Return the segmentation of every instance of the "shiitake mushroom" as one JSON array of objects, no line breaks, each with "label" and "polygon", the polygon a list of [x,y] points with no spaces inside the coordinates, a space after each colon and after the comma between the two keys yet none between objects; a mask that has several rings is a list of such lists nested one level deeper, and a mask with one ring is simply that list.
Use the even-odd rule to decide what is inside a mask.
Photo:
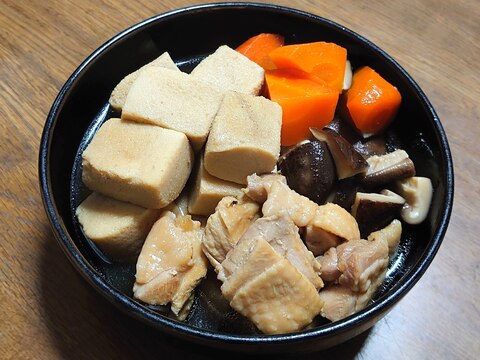
[{"label": "shiitake mushroom", "polygon": [[403,180],[397,181],[395,188],[398,193],[405,198],[406,202],[401,211],[401,217],[406,223],[414,225],[423,222],[427,216],[430,206],[433,193],[433,187],[430,178],[414,176]]},{"label": "shiitake mushroom", "polygon": [[372,188],[385,185],[400,180],[411,177],[415,175],[415,167],[413,162],[409,157],[408,153],[403,150],[399,149],[381,156],[372,156],[367,159],[368,165],[368,169],[360,181],[366,187]]},{"label": "shiitake mushroom", "polygon": [[336,132],[328,128],[321,129],[311,128],[310,130],[312,134],[317,140],[324,141],[327,145],[333,157],[336,169],[338,179],[344,179],[366,171],[369,166],[363,156],[358,152],[355,149],[350,142]]},{"label": "shiitake mushroom", "polygon": [[338,205],[342,207],[346,210],[350,212],[355,199],[356,193],[364,190],[359,181],[356,177],[350,177],[338,181],[334,186],[331,194],[329,196],[327,200]]},{"label": "shiitake mushroom", "polygon": [[362,155],[366,158],[373,156],[381,156],[387,154],[387,143],[385,137],[377,135],[366,139],[362,139],[353,143],[353,147]]},{"label": "shiitake mushroom", "polygon": [[388,225],[393,219],[398,218],[406,200],[394,192],[384,189],[381,193],[369,193],[357,192],[354,203],[352,207],[352,214],[357,221],[359,228],[361,237],[366,238],[371,232],[379,230]]},{"label": "shiitake mushroom", "polygon": [[381,134],[370,137],[365,139],[352,124],[352,123],[339,114],[336,114],[333,120],[328,124],[327,124],[323,130],[327,129],[336,133],[342,137],[352,145],[354,149],[366,158],[375,155],[380,156],[404,147],[397,135],[394,131],[388,130]]},{"label": "shiitake mushroom", "polygon": [[308,140],[298,144],[281,156],[277,164],[277,168],[285,177],[290,188],[319,204],[323,204],[330,193],[337,179],[335,165],[330,152],[325,142],[316,140],[308,141]]},{"label": "shiitake mushroom", "polygon": [[292,148],[282,155],[277,164],[278,169],[285,177],[290,188],[318,203],[323,204],[327,201],[335,203],[341,206],[351,213],[356,218],[363,237],[385,226],[395,218],[400,217],[400,210],[404,207],[405,201],[402,197],[385,189],[381,193],[363,192],[367,190],[374,191],[380,188],[394,184],[402,179],[409,178],[415,175],[415,167],[408,155],[401,147],[394,134],[388,133],[366,139],[360,138],[341,118],[335,118],[327,127],[320,129],[310,128],[311,132],[315,139],[302,142]]},{"label": "shiitake mushroom", "polygon": [[362,141],[363,137],[361,135],[352,124],[345,120],[340,116],[336,115],[331,122],[324,127],[324,131],[326,129],[333,131],[342,137],[351,144],[354,144],[358,142]]}]

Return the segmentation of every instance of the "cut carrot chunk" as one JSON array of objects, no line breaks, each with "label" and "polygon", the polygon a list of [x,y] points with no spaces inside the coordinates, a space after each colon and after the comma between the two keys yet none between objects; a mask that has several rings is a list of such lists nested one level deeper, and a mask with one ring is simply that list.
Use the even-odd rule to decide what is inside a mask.
[{"label": "cut carrot chunk", "polygon": [[275,68],[275,65],[268,55],[271,51],[279,47],[283,46],[284,42],[284,37],[277,34],[265,33],[260,34],[250,38],[246,41],[236,48],[236,50],[248,58],[264,68],[266,70]]},{"label": "cut carrot chunk", "polygon": [[334,89],[340,92],[342,91],[347,57],[347,50],[337,44],[325,42],[314,42],[310,43],[281,46],[268,54],[278,69],[289,68],[295,68],[318,76]]},{"label": "cut carrot chunk", "polygon": [[365,66],[355,72],[352,79],[352,84],[346,95],[346,106],[350,117],[357,129],[366,137],[382,132],[393,120],[401,103],[401,95],[397,88],[385,80],[376,72],[372,68]]},{"label": "cut carrot chunk", "polygon": [[265,77],[267,94],[270,99],[278,103],[282,108],[283,113],[282,118],[281,141],[282,146],[289,146],[297,143],[310,137],[309,127],[322,128],[333,119],[338,99],[339,93],[335,90],[331,88],[324,82],[318,79],[313,80],[312,76],[301,71],[293,69],[279,69],[266,71]]}]

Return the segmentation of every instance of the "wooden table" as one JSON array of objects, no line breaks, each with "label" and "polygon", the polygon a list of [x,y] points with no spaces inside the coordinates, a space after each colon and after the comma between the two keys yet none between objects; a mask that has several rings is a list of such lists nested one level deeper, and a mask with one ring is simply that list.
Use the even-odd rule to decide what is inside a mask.
[{"label": "wooden table", "polygon": [[[155,1],[95,0],[57,1],[29,0],[3,0],[0,4],[0,167],[0,359],[70,359],[195,358],[209,359],[215,352],[170,339],[122,313],[101,298],[76,272],[63,254],[50,229],[39,194],[37,175],[37,160],[39,141],[46,116],[57,93],[70,74],[91,52],[122,29],[153,15],[199,2],[185,0]],[[480,137],[480,2],[473,0],[334,1],[314,1],[293,0],[276,3],[301,9],[332,19],[365,36],[388,52],[416,79],[438,111],[450,142],[455,164],[455,204],[449,228],[442,247],[426,274],[408,295],[370,331],[342,345],[314,356],[318,358],[433,359],[474,359],[480,352],[480,259],[479,233],[480,179],[479,141]]]}]

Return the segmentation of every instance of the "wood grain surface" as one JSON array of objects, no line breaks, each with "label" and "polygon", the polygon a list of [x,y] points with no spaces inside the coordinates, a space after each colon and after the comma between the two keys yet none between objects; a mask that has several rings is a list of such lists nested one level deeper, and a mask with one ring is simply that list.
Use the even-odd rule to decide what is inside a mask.
[{"label": "wood grain surface", "polygon": [[[174,340],[123,314],[104,300],[75,271],[62,252],[51,231],[41,202],[37,174],[38,147],[43,126],[50,107],[60,88],[77,66],[95,49],[123,29],[153,15],[199,2],[183,0],[158,1],[94,0],[59,1],[29,0],[1,0],[0,5],[0,317],[0,359],[130,359],[159,358],[206,359],[221,355],[237,358],[236,354],[223,354]],[[408,0],[391,2],[370,0],[316,1],[292,0],[271,2],[308,11],[332,19],[363,35],[391,54],[417,81],[436,108],[448,136],[455,164],[455,203],[450,225],[443,244],[433,263],[421,280],[389,314],[369,331],[344,344],[306,358],[387,359],[475,359],[480,352],[480,240],[479,208],[480,204],[480,74],[480,2],[476,0]]]}]

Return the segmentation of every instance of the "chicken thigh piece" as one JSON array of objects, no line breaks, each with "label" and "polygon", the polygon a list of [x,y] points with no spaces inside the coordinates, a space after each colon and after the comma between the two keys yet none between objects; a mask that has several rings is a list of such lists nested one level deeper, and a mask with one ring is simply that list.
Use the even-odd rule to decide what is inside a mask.
[{"label": "chicken thigh piece", "polygon": [[382,237],[388,244],[389,250],[389,254],[392,255],[397,249],[401,239],[402,231],[402,224],[398,219],[394,219],[391,223],[382,229],[371,233],[367,238],[369,241],[373,241],[378,240]]},{"label": "chicken thigh piece", "polygon": [[214,213],[208,218],[202,243],[202,247],[205,254],[217,273],[221,270],[221,265],[228,252],[232,249],[248,228],[259,216],[259,205],[245,196],[239,198],[228,196],[222,199],[218,204]]},{"label": "chicken thigh piece", "polygon": [[332,246],[336,246],[345,241],[360,239],[360,234],[357,222],[353,216],[347,211],[338,205],[331,203],[319,205],[302,195],[289,188],[282,175],[268,174],[270,175],[260,177],[256,175],[249,176],[247,187],[244,191],[246,194],[254,199],[263,199],[266,195],[266,199],[263,203],[262,212],[264,216],[287,214],[299,228],[305,227],[305,241],[309,250],[317,256],[322,254]]},{"label": "chicken thigh piece", "polygon": [[222,270],[219,274],[218,278],[223,282],[221,288],[222,294],[230,301],[238,290],[247,283],[272,266],[282,260],[282,256],[276,252],[268,242],[260,236],[245,238],[237,244],[234,250],[230,252],[225,260],[222,264]]},{"label": "chicken thigh piece", "polygon": [[303,227],[309,224],[314,218],[319,205],[290,189],[287,184],[284,183],[277,180],[272,183],[269,189],[265,188],[268,194],[267,199],[263,204],[262,211],[264,216],[268,216],[284,214],[288,214],[288,215],[298,227]]},{"label": "chicken thigh piece", "polygon": [[179,281],[178,287],[172,298],[171,307],[172,311],[177,315],[179,315],[186,305],[189,299],[193,294],[195,288],[206,275],[208,267],[208,261],[202,250],[201,241],[197,238],[192,242],[193,254],[192,252],[191,267],[185,272],[184,272]]},{"label": "chicken thigh piece", "polygon": [[332,321],[340,320],[364,308],[381,285],[385,278],[389,257],[388,242],[382,238],[373,241],[361,240],[355,240],[343,243],[335,248],[330,249],[322,256],[317,258],[325,270],[324,280],[335,282],[320,291],[320,296],[325,303],[321,315]]},{"label": "chicken thigh piece", "polygon": [[340,272],[342,273],[338,279],[339,284],[349,287],[352,291],[362,292],[366,292],[377,277],[384,272],[387,267],[389,258],[388,255],[388,244],[385,240],[381,239],[377,241],[359,240],[350,241],[342,244],[337,247],[337,251],[338,261],[337,266]]},{"label": "chicken thigh piece", "polygon": [[322,306],[318,292],[311,282],[288,260],[281,255],[261,236],[257,235],[253,237],[246,237],[241,239],[222,264],[224,268],[224,279],[221,289],[222,293],[229,301],[232,308],[248,318],[263,332],[269,334],[274,334],[298,331],[310,323],[316,315],[320,313]]},{"label": "chicken thigh piece", "polygon": [[243,189],[244,193],[250,198],[259,204],[263,204],[267,199],[268,194],[270,191],[271,186],[274,182],[279,181],[286,184],[286,179],[283,175],[276,173],[267,174],[259,176],[255,173],[247,177],[247,187]]},{"label": "chicken thigh piece", "polygon": [[244,239],[259,236],[263,237],[275,250],[278,254],[287,259],[318,289],[323,288],[323,282],[319,275],[321,268],[319,263],[305,245],[300,237],[298,228],[289,216],[285,214],[280,214],[261,218],[256,220],[247,230],[240,241]]},{"label": "chicken thigh piece", "polygon": [[385,279],[386,269],[376,277],[366,292],[362,293],[353,291],[349,288],[343,285],[334,284],[323,289],[319,294],[320,297],[323,302],[323,307],[320,315],[334,322],[342,319],[364,309],[372,299],[373,296]]},{"label": "chicken thigh piece", "polygon": [[280,261],[263,272],[240,288],[229,303],[235,310],[247,317],[263,332],[267,334],[278,334],[297,331],[310,324],[314,317],[319,314],[323,306],[323,302],[314,286],[286,259],[281,259]]},{"label": "chicken thigh piece", "polygon": [[135,298],[152,305],[165,305],[172,302],[172,310],[177,316],[190,296],[194,288],[207,273],[207,262],[201,249],[201,240],[203,232],[198,221],[194,221],[188,216],[177,216],[169,211],[165,211],[153,226],[145,241],[137,261],[136,270],[136,279],[133,289]]},{"label": "chicken thigh piece", "polygon": [[316,260],[320,263],[321,269],[321,277],[323,281],[329,283],[337,281],[341,274],[342,274],[338,268],[338,257],[336,247],[332,247],[327,250],[324,254],[316,257]]}]

